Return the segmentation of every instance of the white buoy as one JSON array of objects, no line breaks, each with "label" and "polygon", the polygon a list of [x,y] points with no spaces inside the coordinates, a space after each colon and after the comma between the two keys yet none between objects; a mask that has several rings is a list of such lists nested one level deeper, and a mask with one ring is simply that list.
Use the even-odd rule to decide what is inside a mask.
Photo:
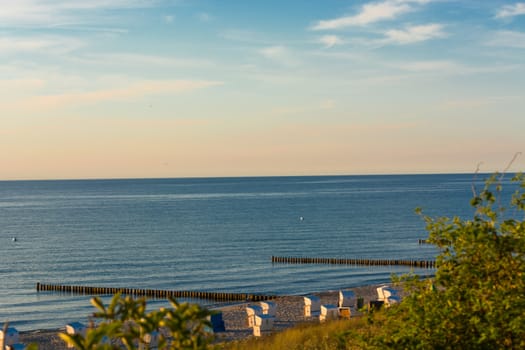
[{"label": "white buoy", "polygon": [[16,237],[12,237],[12,241],[15,242],[17,241],[17,238]]},{"label": "white buoy", "polygon": [[301,221],[305,220],[304,219],[304,217],[300,216],[299,219]]}]

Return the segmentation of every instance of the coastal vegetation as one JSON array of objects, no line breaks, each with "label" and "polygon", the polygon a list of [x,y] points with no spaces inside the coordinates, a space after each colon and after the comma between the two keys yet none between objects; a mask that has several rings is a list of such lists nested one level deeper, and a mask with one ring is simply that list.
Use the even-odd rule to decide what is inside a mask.
[{"label": "coastal vegetation", "polygon": [[[437,260],[438,267],[434,280],[421,280],[416,276],[401,277],[407,295],[399,306],[388,310],[386,317],[380,321],[380,331],[368,339],[367,345],[379,347],[434,349],[438,348],[475,349],[525,349],[525,221],[525,178],[521,173],[511,180],[519,187],[511,196],[504,195],[502,185],[503,175],[495,174],[488,179],[485,186],[479,193],[473,188],[474,196],[470,203],[475,209],[474,217],[468,221],[460,218],[436,218],[424,217],[429,234],[428,241],[438,247],[440,251]],[[501,204],[508,197],[511,203],[506,207]]]},{"label": "coastal vegetation", "polygon": [[117,294],[113,298],[107,308],[98,297],[92,298],[92,304],[99,310],[92,316],[103,321],[99,325],[88,330],[85,335],[80,333],[74,334],[60,334],[60,336],[69,346],[79,350],[86,350],[125,349],[129,350],[154,348],[163,349],[207,349],[212,340],[211,333],[207,330],[212,325],[206,318],[211,315],[208,310],[196,304],[184,303],[178,303],[175,299],[169,298],[172,307],[146,312],[146,298],[135,299],[130,296],[122,297]]},{"label": "coastal vegetation", "polygon": [[[510,195],[502,190],[503,175],[495,174],[487,180],[483,189],[478,192],[474,186],[471,204],[475,210],[472,218],[448,217],[430,218],[417,211],[425,221],[429,235],[427,241],[439,249],[436,273],[432,279],[424,279],[414,274],[394,278],[394,283],[403,288],[403,299],[398,305],[371,312],[364,312],[362,317],[313,325],[303,325],[262,338],[215,344],[207,331],[209,312],[197,305],[180,304],[171,299],[173,309],[163,309],[147,313],[144,299],[123,298],[117,295],[106,308],[97,297],[92,301],[99,311],[94,316],[104,321],[83,335],[61,335],[62,339],[75,349],[116,349],[115,340],[127,349],[146,349],[150,345],[147,336],[161,328],[167,329],[167,334],[158,334],[159,349],[222,349],[226,350],[265,349],[424,349],[525,349],[525,176],[520,173],[511,179],[517,190]],[[509,199],[507,207],[501,203]]]},{"label": "coastal vegetation", "polygon": [[[478,193],[473,187],[474,195],[471,204],[475,209],[474,218],[466,220],[458,217],[433,218],[423,215],[429,233],[428,242],[437,246],[440,252],[437,258],[438,267],[434,279],[422,279],[412,274],[394,278],[394,282],[402,285],[405,295],[402,302],[393,307],[369,314],[358,321],[349,322],[339,331],[340,324],[309,329],[297,344],[286,345],[288,349],[447,349],[525,349],[525,177],[521,174],[516,175],[511,181],[519,187],[510,197],[510,204],[506,207],[501,204],[504,198],[502,183],[503,175],[495,174],[486,181],[485,187]],[[241,342],[224,349],[284,349],[280,344],[295,338],[297,330],[292,330],[268,339],[265,345],[257,347],[257,341]],[[313,348],[306,344],[316,344]]]}]

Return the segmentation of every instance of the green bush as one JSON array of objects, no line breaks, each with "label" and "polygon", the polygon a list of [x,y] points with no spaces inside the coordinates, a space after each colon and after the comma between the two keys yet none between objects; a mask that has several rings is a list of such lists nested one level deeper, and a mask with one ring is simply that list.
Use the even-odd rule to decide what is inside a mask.
[{"label": "green bush", "polygon": [[86,335],[76,334],[72,335],[66,334],[58,334],[68,345],[80,350],[97,350],[126,349],[130,350],[150,348],[151,336],[154,332],[158,332],[158,349],[186,349],[190,350],[208,349],[213,336],[207,331],[211,325],[206,319],[211,313],[198,305],[185,303],[179,304],[175,299],[169,299],[173,308],[156,310],[146,313],[146,298],[134,299],[130,296],[122,297],[117,294],[113,298],[110,304],[107,308],[98,297],[92,299],[92,304],[99,310],[93,316],[103,320],[99,325],[87,330]]},{"label": "green bush", "polygon": [[525,209],[525,179],[523,175],[516,176],[512,179],[520,188],[513,194],[508,208],[501,207],[502,191],[500,175],[496,174],[487,181],[484,189],[472,199],[471,203],[476,210],[473,219],[465,220],[455,217],[451,219],[444,217],[435,219],[424,216],[429,234],[428,241],[438,247],[440,251],[437,261],[438,266],[434,280],[422,280],[413,274],[396,280],[403,283],[407,295],[399,306],[389,309],[383,319],[372,321],[381,324],[376,335],[362,338],[362,348],[455,349],[525,349],[525,224],[523,220]]}]

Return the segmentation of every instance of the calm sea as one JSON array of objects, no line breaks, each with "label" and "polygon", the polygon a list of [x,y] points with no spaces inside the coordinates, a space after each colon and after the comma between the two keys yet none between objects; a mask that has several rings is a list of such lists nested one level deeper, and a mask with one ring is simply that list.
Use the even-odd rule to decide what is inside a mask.
[{"label": "calm sea", "polygon": [[390,281],[390,274],[409,272],[408,268],[307,265],[272,265],[271,256],[295,256],[351,258],[433,259],[436,253],[432,246],[418,244],[418,239],[426,237],[424,221],[414,213],[414,208],[422,207],[427,214],[471,216],[472,211],[468,204],[474,175],[452,175],[277,177],[60,181],[9,181],[0,183],[0,322],[7,320],[19,330],[62,327],[69,321],[85,321],[92,310],[88,296],[68,295],[35,291],[35,283],[44,283],[118,287],[278,294],[282,295],[307,293]]}]

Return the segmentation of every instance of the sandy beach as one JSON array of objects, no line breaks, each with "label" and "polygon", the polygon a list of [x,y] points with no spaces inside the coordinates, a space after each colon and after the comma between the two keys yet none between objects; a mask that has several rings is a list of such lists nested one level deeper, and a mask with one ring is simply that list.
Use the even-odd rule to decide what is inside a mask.
[{"label": "sandy beach", "polygon": [[[240,303],[235,305],[225,306],[220,309],[223,313],[226,331],[222,332],[216,334],[216,341],[220,342],[241,339],[253,336],[251,328],[247,326],[246,307],[252,303]],[[274,325],[274,332],[278,332],[304,322],[318,322],[318,320],[313,318],[305,318],[303,312],[304,301],[303,296],[283,296],[274,300],[277,306],[276,319]],[[53,330],[39,330],[20,332],[20,342],[27,344],[34,343],[38,344],[40,350],[59,350],[67,348],[57,334],[59,332],[64,332],[66,329],[57,329]],[[342,289],[353,291],[357,297],[362,297],[366,306],[368,301],[377,299],[376,285]],[[320,297],[322,304],[330,304],[337,305],[339,293],[338,289],[337,291],[327,291],[312,294]]]}]

